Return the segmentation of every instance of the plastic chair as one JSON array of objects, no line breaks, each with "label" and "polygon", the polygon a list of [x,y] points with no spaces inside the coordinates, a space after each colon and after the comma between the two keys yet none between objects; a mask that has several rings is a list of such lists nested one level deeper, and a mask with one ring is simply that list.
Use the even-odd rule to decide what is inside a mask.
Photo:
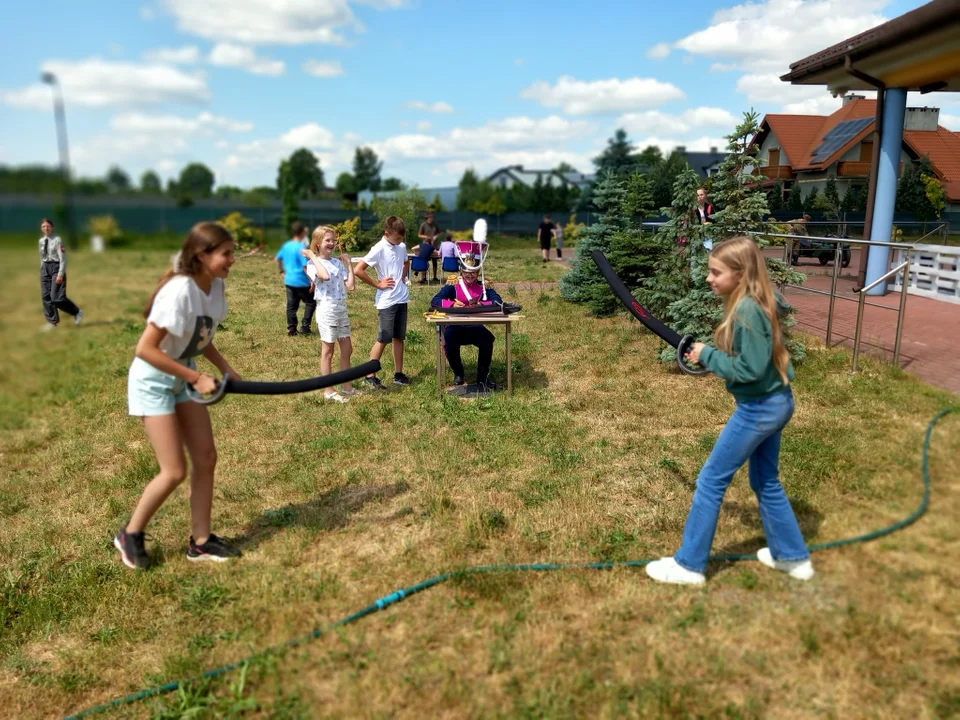
[{"label": "plastic chair", "polygon": [[444,257],[442,264],[442,271],[446,273],[455,273],[459,271],[459,265],[457,259],[454,257]]}]

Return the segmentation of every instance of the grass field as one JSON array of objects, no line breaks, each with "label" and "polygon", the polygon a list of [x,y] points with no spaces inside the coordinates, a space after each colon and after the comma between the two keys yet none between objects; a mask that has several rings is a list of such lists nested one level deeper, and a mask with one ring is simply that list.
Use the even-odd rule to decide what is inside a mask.
[{"label": "grass field", "polygon": [[[126,374],[142,325],[142,306],[170,255],[169,244],[143,242],[103,256],[72,252],[68,294],[86,310],[84,325],[43,334],[34,238],[2,241],[0,275],[0,716],[54,717],[243,658],[326,625],[395,590],[447,570],[493,563],[622,560],[670,555],[678,545],[698,470],[733,407],[717,378],[691,379],[655,363],[656,341],[625,318],[597,320],[561,300],[556,289],[520,291],[522,281],[555,281],[562,268],[541,264],[533,240],[504,242],[490,251],[489,273],[524,310],[515,334],[515,395],[474,402],[435,398],[433,336],[419,317],[433,291],[414,285],[406,361],[414,386],[333,406],[314,396],[229,397],[211,410],[220,453],[214,507],[214,530],[241,543],[245,558],[224,566],[192,565],[183,557],[189,532],[187,487],[173,495],[150,527],[157,568],[138,574],[123,567],[110,541],[156,469],[140,422],[126,415]],[[704,590],[653,584],[640,569],[466,576],[361,621],[202,685],[107,713],[102,717],[471,717],[947,718],[960,716],[960,415],[946,416],[934,434],[930,465],[933,488],[930,511],[914,526],[875,542],[816,554],[816,579],[800,584],[751,562],[712,565]],[[797,370],[797,412],[784,437],[781,474],[809,542],[824,542],[883,527],[909,514],[921,501],[920,448],[927,421],[958,399],[866,358],[857,377],[848,375],[849,357],[810,340],[810,359]],[[319,341],[285,335],[283,286],[273,261],[239,260],[228,282],[229,314],[216,344],[247,379],[294,379],[318,373]],[[754,497],[739,474],[727,495],[714,548],[716,553],[751,552],[764,545]],[[349,299],[356,363],[365,359],[377,325],[370,288],[362,287]],[[493,372],[504,378],[502,339],[497,341]]]}]

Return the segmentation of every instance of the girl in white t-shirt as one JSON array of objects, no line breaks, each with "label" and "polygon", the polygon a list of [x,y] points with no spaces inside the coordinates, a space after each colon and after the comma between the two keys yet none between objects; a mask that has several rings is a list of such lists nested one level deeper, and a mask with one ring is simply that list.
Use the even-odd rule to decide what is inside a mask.
[{"label": "girl in white t-shirt", "polygon": [[185,477],[184,444],[189,452],[191,464],[190,495],[192,530],[186,557],[192,561],[206,560],[223,561],[242,553],[210,532],[214,473],[217,455],[207,407],[190,401],[185,388],[189,382],[200,394],[211,394],[217,386],[214,376],[197,371],[195,357],[202,354],[221,372],[239,380],[239,376],[213,344],[214,332],[227,313],[224,282],[234,261],[234,241],[228,231],[216,223],[199,223],[191,229],[171,268],[163,275],[146,308],[147,325],[137,344],[128,379],[129,414],[141,417],[159,464],[159,472],[147,485],[128,523],[115,536],[114,543],[127,567],[149,569],[151,560],[144,547],[144,532],[148,522]]},{"label": "girl in white t-shirt", "polygon": [[[355,278],[349,255],[342,254],[339,259],[331,257],[337,243],[336,231],[328,226],[319,226],[313,232],[310,247],[301,252],[312,261],[305,269],[314,286],[314,296],[317,302],[316,318],[322,345],[321,354],[321,375],[330,374],[335,345],[340,344],[340,370],[349,369],[352,352],[351,330],[346,305],[347,292],[355,290]],[[352,384],[346,383],[342,385],[343,395],[330,387],[325,392],[325,399],[343,403],[348,401],[345,395],[353,394]]]}]

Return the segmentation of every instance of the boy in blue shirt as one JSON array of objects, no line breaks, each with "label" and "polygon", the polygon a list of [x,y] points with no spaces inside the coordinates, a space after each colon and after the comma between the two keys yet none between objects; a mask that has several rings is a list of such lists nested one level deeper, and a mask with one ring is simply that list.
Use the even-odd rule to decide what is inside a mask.
[{"label": "boy in blue shirt", "polygon": [[311,325],[316,306],[316,301],[311,290],[311,281],[305,270],[309,260],[300,253],[308,246],[307,232],[303,223],[296,221],[291,224],[291,239],[283,244],[276,256],[280,273],[284,276],[284,281],[286,292],[286,308],[288,336],[297,336],[297,315],[301,300],[305,307],[300,334],[305,335],[311,334]]}]

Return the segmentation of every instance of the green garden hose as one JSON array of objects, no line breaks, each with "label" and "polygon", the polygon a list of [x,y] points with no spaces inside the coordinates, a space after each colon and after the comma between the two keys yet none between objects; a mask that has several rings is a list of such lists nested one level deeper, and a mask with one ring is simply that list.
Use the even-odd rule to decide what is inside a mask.
[{"label": "green garden hose", "polygon": [[[594,569],[603,570],[621,567],[640,568],[651,562],[656,558],[638,560],[586,563],[544,563],[477,566],[442,574],[384,596],[366,607],[331,624],[325,628],[319,628],[306,635],[256,653],[243,660],[218,667],[193,678],[179,680],[137,692],[87,709],[70,716],[66,720],[85,717],[148,698],[162,695],[199,681],[213,679],[239,668],[254,660],[295,647],[319,637],[336,628],[348,625],[406,599],[411,596],[455,578],[484,573],[526,571],[547,571],[577,569]],[[940,419],[955,409],[949,408],[941,411],[931,419],[927,426],[922,448],[922,464],[923,498],[917,509],[905,518],[884,528],[853,537],[809,546],[811,552],[866,542],[895,532],[913,523],[925,513],[929,504],[930,484],[928,465],[929,446],[933,429]],[[757,560],[756,554],[728,554],[709,557],[711,561],[726,562]]]}]

